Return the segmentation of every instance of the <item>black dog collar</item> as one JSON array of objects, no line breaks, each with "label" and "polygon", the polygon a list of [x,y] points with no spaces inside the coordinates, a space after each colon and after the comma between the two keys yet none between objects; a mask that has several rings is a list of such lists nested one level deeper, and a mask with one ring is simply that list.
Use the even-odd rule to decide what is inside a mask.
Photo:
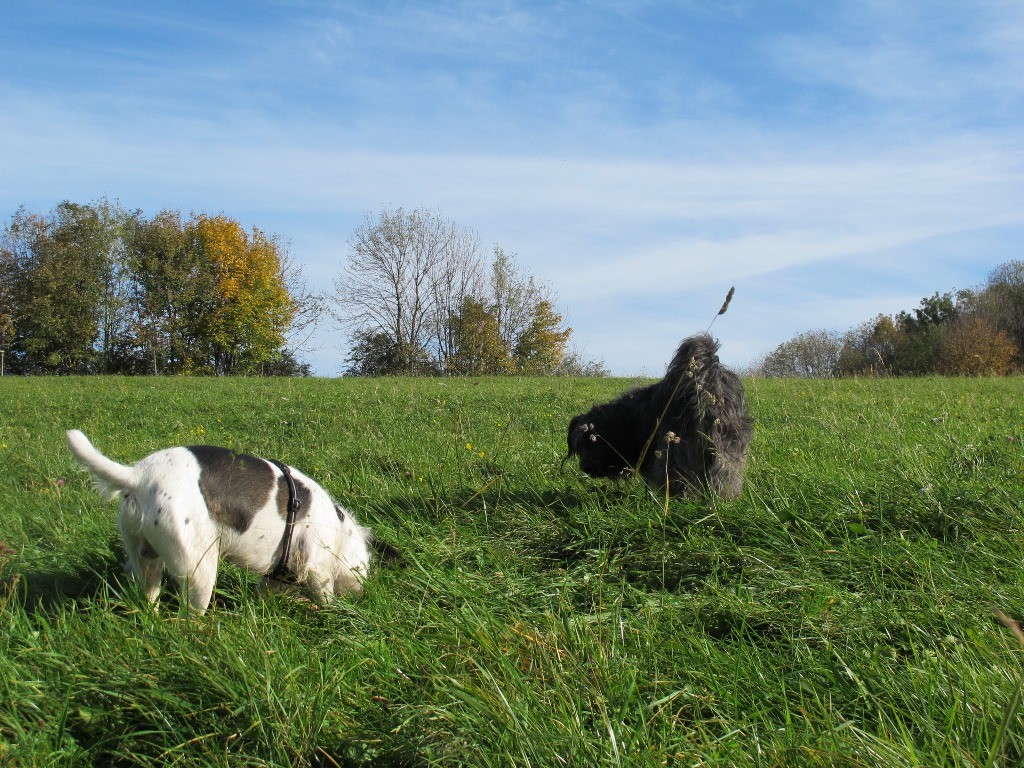
[{"label": "black dog collar", "polygon": [[286,523],[282,541],[281,554],[275,567],[269,574],[270,578],[280,581],[289,573],[287,565],[289,557],[294,526],[297,513],[301,505],[294,480],[288,466],[279,461],[272,459],[268,460],[281,470],[288,486],[288,499]]}]

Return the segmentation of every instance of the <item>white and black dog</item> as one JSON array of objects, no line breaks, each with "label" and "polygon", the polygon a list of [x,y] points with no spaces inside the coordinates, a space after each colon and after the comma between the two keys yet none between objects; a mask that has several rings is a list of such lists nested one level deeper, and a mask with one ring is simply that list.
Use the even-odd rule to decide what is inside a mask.
[{"label": "white and black dog", "polygon": [[163,569],[187,587],[190,604],[202,613],[211,604],[220,557],[277,581],[290,575],[323,605],[337,594],[361,591],[370,563],[370,530],[359,526],[351,513],[337,505],[323,488],[294,467],[214,446],[173,447],[155,452],[131,466],[121,465],[100,453],[80,430],[67,431],[68,445],[78,461],[92,473],[101,489],[123,499],[118,524],[126,547],[128,569],[139,582],[151,602],[158,598]]},{"label": "white and black dog", "polygon": [[719,363],[717,342],[707,333],[685,339],[676,351],[662,381],[629,391],[609,403],[594,406],[590,411],[572,419],[568,428],[568,459],[578,455],[581,470],[592,477],[618,477],[635,472],[663,490],[667,482],[670,494],[711,491],[727,499],[739,496],[753,428],[740,378]]}]

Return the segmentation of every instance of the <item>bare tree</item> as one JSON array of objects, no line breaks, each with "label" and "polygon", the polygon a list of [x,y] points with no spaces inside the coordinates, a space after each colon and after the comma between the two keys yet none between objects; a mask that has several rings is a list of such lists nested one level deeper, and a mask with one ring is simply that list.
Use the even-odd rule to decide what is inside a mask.
[{"label": "bare tree", "polygon": [[445,245],[445,257],[438,265],[431,281],[433,314],[431,331],[432,342],[436,349],[438,366],[441,371],[450,372],[454,360],[459,353],[460,340],[456,325],[452,320],[463,308],[467,299],[471,298],[479,300],[485,292],[479,238],[475,233],[451,225]]},{"label": "bare tree", "polygon": [[311,340],[325,311],[325,295],[311,290],[302,271],[301,265],[291,255],[287,245],[280,245],[279,250],[279,259],[281,276],[293,304],[294,311],[287,334],[287,349],[294,356],[311,351]]},{"label": "bare tree", "polygon": [[356,337],[383,333],[392,340],[404,373],[415,373],[428,348],[442,363],[452,347],[446,330],[448,314],[459,306],[467,291],[477,290],[480,283],[478,262],[479,240],[477,236],[432,212],[419,210],[408,212],[401,208],[395,210],[385,210],[377,216],[367,215],[349,240],[351,251],[341,277],[336,281],[333,299],[336,319]]},{"label": "bare tree", "polygon": [[534,321],[537,309],[543,302],[554,307],[555,297],[550,287],[537,281],[520,270],[516,263],[516,254],[507,252],[496,244],[490,279],[494,314],[502,341],[510,349],[514,349]]}]

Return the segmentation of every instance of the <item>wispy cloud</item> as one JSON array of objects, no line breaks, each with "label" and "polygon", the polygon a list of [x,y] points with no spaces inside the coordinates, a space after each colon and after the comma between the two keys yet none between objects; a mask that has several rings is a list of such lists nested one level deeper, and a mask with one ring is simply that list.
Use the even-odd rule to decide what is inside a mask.
[{"label": "wispy cloud", "polygon": [[849,113],[857,124],[866,119],[882,119],[920,131],[942,130],[952,125],[995,124],[1007,115],[992,109],[994,98],[998,103],[1015,102],[1019,108],[1024,89],[1024,81],[1012,72],[1020,72],[1024,5],[999,1],[972,4],[848,3],[836,16],[855,22],[803,33],[788,32],[765,41],[766,48],[780,73],[801,85],[827,87],[834,106],[840,110],[858,106],[864,111]]}]

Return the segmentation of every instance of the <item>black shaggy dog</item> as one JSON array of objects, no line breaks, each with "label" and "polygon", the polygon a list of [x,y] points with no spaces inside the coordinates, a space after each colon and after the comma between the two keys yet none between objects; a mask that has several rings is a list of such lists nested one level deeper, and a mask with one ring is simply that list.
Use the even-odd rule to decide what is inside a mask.
[{"label": "black shaggy dog", "polygon": [[592,477],[616,477],[635,472],[663,490],[667,481],[670,494],[712,491],[727,499],[739,495],[753,427],[740,378],[719,363],[717,342],[707,333],[685,339],[677,350],[661,382],[629,391],[609,403],[594,406],[590,411],[571,420],[568,430],[568,457],[578,456],[581,470]]}]

